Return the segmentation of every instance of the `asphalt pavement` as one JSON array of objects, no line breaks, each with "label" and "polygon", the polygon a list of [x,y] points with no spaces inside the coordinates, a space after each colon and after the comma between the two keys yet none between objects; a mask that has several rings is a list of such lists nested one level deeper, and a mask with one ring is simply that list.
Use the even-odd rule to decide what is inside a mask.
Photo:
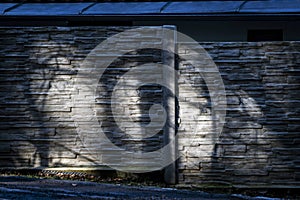
[{"label": "asphalt pavement", "polygon": [[113,184],[99,183],[84,181],[57,180],[53,179],[37,178],[31,178],[20,176],[0,176],[0,200],[9,199],[20,199],[24,200],[31,199],[29,200],[36,199],[50,200],[57,199],[107,199],[204,199],[208,200],[219,199],[255,199],[247,197],[229,194],[213,194],[200,191],[187,190],[172,188],[164,188],[149,186],[130,186],[118,184]]}]

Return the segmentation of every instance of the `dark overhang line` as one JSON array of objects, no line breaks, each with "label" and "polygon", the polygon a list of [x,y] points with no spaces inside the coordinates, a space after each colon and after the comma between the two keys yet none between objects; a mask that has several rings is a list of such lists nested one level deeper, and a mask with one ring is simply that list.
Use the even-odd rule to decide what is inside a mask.
[{"label": "dark overhang line", "polygon": [[49,15],[41,16],[7,16],[9,15],[0,16],[0,24],[11,22],[11,25],[21,23],[24,21],[30,22],[31,21],[44,21],[47,25],[47,21],[53,23],[56,21],[71,21],[102,22],[133,22],[152,21],[156,22],[163,21],[172,21],[187,20],[210,21],[271,21],[286,21],[284,20],[293,21],[300,21],[300,13],[298,14],[238,14],[225,14],[205,15],[201,15],[197,14],[193,15],[189,14],[189,15],[143,15],[76,15],[54,16],[47,16]]},{"label": "dark overhang line", "polygon": [[78,14],[81,15],[87,10],[91,8],[92,7],[98,3],[96,2],[93,3],[86,7],[81,10]]},{"label": "dark overhang line", "polygon": [[236,9],[236,13],[239,13],[244,6],[248,1],[249,0],[244,0],[246,1],[242,2],[240,6]]},{"label": "dark overhang line", "polygon": [[163,4],[162,9],[161,7],[159,13],[161,13],[173,2],[170,1],[168,2],[164,5]]},{"label": "dark overhang line", "polygon": [[22,5],[25,1],[26,0],[23,0],[23,1],[12,6],[4,10],[2,14],[3,15],[8,12],[16,8],[17,8]]}]

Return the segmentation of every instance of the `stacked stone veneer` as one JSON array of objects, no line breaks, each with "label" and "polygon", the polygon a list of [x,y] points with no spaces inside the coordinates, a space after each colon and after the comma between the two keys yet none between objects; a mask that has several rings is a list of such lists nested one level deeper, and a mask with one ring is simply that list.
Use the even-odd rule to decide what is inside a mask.
[{"label": "stacked stone veneer", "polygon": [[[299,149],[300,129],[299,107],[300,103],[300,42],[263,42],[253,43],[231,42],[217,43],[201,43],[218,67],[225,85],[227,100],[227,112],[225,124],[221,136],[216,132],[215,121],[211,120],[212,106],[203,77],[196,76],[189,62],[183,60],[179,60],[179,70],[180,76],[178,83],[180,102],[180,124],[178,132],[179,136],[179,152],[183,155],[178,161],[179,183],[193,184],[230,185],[230,184],[255,186],[272,185],[300,186],[300,176],[299,165],[300,153]],[[179,55],[185,55],[193,52],[189,49],[189,44],[178,44]],[[188,85],[192,85],[193,91],[187,91]],[[207,72],[204,76],[211,76]],[[197,123],[199,129],[195,131]]]},{"label": "stacked stone veneer", "polygon": [[[299,168],[300,159],[299,108],[300,42],[267,42],[263,43],[215,42],[216,43],[200,43],[206,49],[220,71],[225,86],[227,99],[226,120],[222,133],[217,135],[214,126],[216,118],[212,118],[211,99],[203,77],[194,72],[189,60],[181,60],[180,57],[190,53],[186,48],[189,44],[178,44],[178,59],[179,77],[177,85],[178,91],[178,150],[181,156],[177,162],[178,181],[182,184],[229,184],[258,186],[262,185],[280,185],[299,186],[300,173]],[[105,155],[99,155],[97,143],[90,145],[96,148],[88,150],[84,144],[94,140],[83,140],[78,133],[74,119],[74,102],[72,101],[75,79],[81,64],[90,51],[107,38],[129,28],[123,27],[0,27],[0,167],[11,167],[100,166],[103,156],[112,157],[117,153],[106,149]],[[97,116],[106,135],[117,145],[129,151],[142,151],[147,152],[159,149],[163,144],[163,132],[158,129],[158,133],[150,138],[140,141],[126,135],[117,127],[111,112],[111,98],[113,87],[124,73],[137,66],[151,62],[163,63],[163,53],[152,49],[145,51],[129,52],[113,62],[100,80],[94,106]],[[150,121],[148,110],[155,103],[163,103],[163,89],[157,85],[146,85],[137,91],[129,92],[128,109],[134,122],[140,125],[147,125]],[[151,42],[163,45],[163,35],[158,32]],[[131,134],[138,134],[139,129],[129,124],[124,128]],[[155,117],[159,117],[162,112],[150,113]],[[86,115],[82,112],[82,119],[87,121]],[[86,132],[94,137],[97,133]],[[197,130],[195,124],[202,125]],[[159,158],[153,162],[160,162]],[[137,38],[138,34],[131,37]]]},{"label": "stacked stone veneer", "polygon": [[[102,165],[104,157],[111,161],[118,162],[119,152],[125,150],[130,152],[143,151],[147,152],[159,149],[162,145],[162,131],[158,130],[156,135],[141,141],[131,136],[140,134],[139,125],[148,125],[151,119],[155,119],[160,117],[159,113],[152,113],[149,117],[149,109],[154,103],[162,104],[162,88],[158,85],[147,85],[131,90],[126,90],[119,95],[120,99],[112,99],[113,90],[122,76],[131,69],[149,62],[162,62],[161,50],[151,49],[133,51],[128,44],[129,50],[121,53],[109,65],[98,80],[98,87],[93,88],[95,92],[93,102],[85,99],[86,95],[92,95],[82,91],[81,96],[77,97],[78,90],[90,85],[80,85],[74,86],[77,79],[89,80],[95,71],[91,70],[92,66],[82,66],[84,61],[89,53],[107,38],[127,30],[129,27],[78,27],[74,28],[62,27],[50,27],[10,28],[1,27],[0,32],[0,55],[1,59],[0,76],[0,105],[1,109],[0,120],[0,167],[30,167],[97,166]],[[98,138],[100,133],[92,126],[90,116],[95,114],[103,132],[115,145],[121,147],[120,151],[111,148]],[[154,37],[146,36],[145,42],[152,44],[162,45],[162,36],[160,30]],[[96,55],[97,62],[104,62],[117,55]],[[112,49],[126,46],[127,41],[116,41],[110,44]],[[126,40],[135,40],[141,33],[137,32],[127,35]],[[122,119],[123,130],[117,126],[114,117]],[[79,108],[84,106],[90,104],[94,113]],[[113,106],[117,111],[115,117],[112,113]],[[161,75],[160,71],[156,69],[155,74]],[[126,81],[137,83],[134,79]],[[128,116],[119,116],[125,112]],[[125,130],[132,135],[124,134]],[[154,159],[153,163],[161,163]],[[78,130],[79,123],[83,123]],[[80,77],[76,78],[80,71]]]}]

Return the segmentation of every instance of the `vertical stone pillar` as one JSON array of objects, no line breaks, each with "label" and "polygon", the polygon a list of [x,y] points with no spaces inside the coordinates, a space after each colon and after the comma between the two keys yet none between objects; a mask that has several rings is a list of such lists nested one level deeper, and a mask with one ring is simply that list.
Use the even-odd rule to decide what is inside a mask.
[{"label": "vertical stone pillar", "polygon": [[[171,149],[170,147],[170,152],[166,152],[166,156],[171,156],[171,158],[167,158],[175,161],[169,165],[165,167],[164,174],[164,178],[167,183],[172,184],[176,184],[176,161],[175,163],[176,157],[176,142],[175,138],[176,130],[176,122],[175,124],[176,112],[176,76],[175,71],[171,72],[175,74],[170,74],[170,70],[164,67],[163,72],[163,78],[167,87],[164,88],[163,99],[163,103],[167,113],[167,117],[166,122],[164,128],[164,146],[170,143]],[[163,64],[168,66],[175,70],[175,55],[174,53],[176,48],[176,27],[171,25],[166,25],[162,27],[164,28],[163,33],[162,43],[164,51],[162,52],[162,56]],[[164,29],[166,29],[172,30],[170,31]]]}]

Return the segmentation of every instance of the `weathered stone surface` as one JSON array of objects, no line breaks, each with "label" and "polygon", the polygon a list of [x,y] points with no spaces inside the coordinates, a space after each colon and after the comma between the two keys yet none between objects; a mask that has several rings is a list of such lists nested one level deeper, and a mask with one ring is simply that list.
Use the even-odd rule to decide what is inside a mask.
[{"label": "weathered stone surface", "polygon": [[[299,100],[300,88],[298,83],[300,75],[298,71],[300,67],[297,63],[300,57],[299,53],[300,49],[297,42],[273,42],[259,43],[219,42],[217,43],[200,43],[207,51],[217,65],[225,85],[227,98],[227,109],[226,122],[221,135],[210,133],[214,123],[207,118],[205,128],[196,129],[194,121],[204,122],[202,109],[208,106],[211,99],[207,96],[203,96],[202,104],[189,109],[184,106],[180,106],[180,115],[181,123],[178,130],[180,155],[187,155],[178,161],[180,182],[190,184],[221,181],[229,183],[244,185],[286,185],[300,185],[299,179],[297,175],[299,168],[299,162],[293,162],[299,159],[298,143],[300,134],[299,119]],[[189,104],[196,105],[197,99],[187,98],[195,93],[200,94],[205,88],[194,82],[196,74],[192,71],[193,67],[184,64],[189,61],[181,61],[179,65],[180,74],[179,85],[179,105]],[[181,92],[181,88],[185,89],[185,83],[191,84],[194,91],[185,90]],[[190,53],[181,49],[179,44],[179,56]],[[202,144],[210,144],[210,148],[203,149]],[[203,163],[204,159],[206,164],[201,164],[199,169],[197,163]],[[199,114],[190,114],[195,112],[199,109]],[[289,172],[282,175],[281,172]],[[201,82],[198,77],[197,82]]]},{"label": "weathered stone surface", "polygon": [[[105,72],[98,85],[94,98],[94,109],[101,128],[109,139],[122,149],[117,151],[104,142],[99,144],[97,140],[99,127],[92,127],[90,112],[74,113],[72,94],[77,91],[73,88],[78,71],[91,73],[91,69],[81,69],[81,64],[89,52],[105,39],[130,27],[124,27],[0,27],[0,167],[78,166],[101,166],[103,159],[121,160],[116,154],[123,150],[151,152],[160,149],[163,145],[163,131],[160,123],[163,110],[158,110],[148,113],[153,104],[162,104],[164,88],[156,85],[148,85],[137,90],[120,89],[118,99],[111,96],[116,85],[123,75],[134,67],[148,63],[161,63],[163,59],[161,51],[153,50],[131,53],[115,60]],[[227,98],[226,120],[222,133],[217,133],[215,125],[219,117],[213,115],[211,95],[218,95],[217,91],[208,91],[209,87],[219,87],[216,82],[206,82],[203,77],[210,79],[214,73],[205,67],[202,74],[187,60],[178,60],[178,121],[178,150],[181,157],[177,160],[179,184],[212,183],[247,185],[289,185],[300,186],[299,164],[300,118],[300,83],[300,42],[261,42],[257,43],[237,42],[210,42],[201,43],[218,67],[225,86]],[[185,47],[197,47],[192,44],[178,44],[178,57],[185,55],[188,58],[194,58],[193,51]],[[142,135],[141,126],[147,126],[151,121],[155,122],[149,126],[158,133],[142,140],[134,138]],[[146,40],[158,46],[162,44],[162,35],[158,33],[157,37]],[[81,107],[86,107],[85,101],[91,96],[88,92],[77,100]],[[78,123],[85,123],[87,128],[79,131],[86,138],[80,138],[76,129]],[[157,70],[155,74],[146,72],[147,76],[159,79],[162,72]],[[210,63],[209,59],[199,59],[193,64],[204,65]],[[94,55],[104,61],[114,55]],[[116,123],[115,119],[122,120],[122,130]],[[135,85],[135,80],[128,79],[127,84]],[[135,39],[139,35],[131,35],[128,41]],[[115,109],[121,115],[114,115],[111,108]],[[130,113],[130,117],[122,115],[125,111]],[[99,145],[105,153],[99,154]],[[136,162],[140,167],[146,164],[142,162]],[[152,165],[161,160],[154,158]],[[77,78],[88,81],[85,76]],[[90,143],[88,149],[83,143]]]},{"label": "weathered stone surface", "polygon": [[[80,138],[74,120],[88,124],[92,119],[88,110],[81,113],[73,113],[75,106],[85,106],[87,102],[86,96],[77,100],[78,105],[74,105],[72,97],[76,91],[74,87],[75,79],[79,70],[86,71],[87,75],[81,78],[86,80],[91,69],[82,68],[81,64],[90,51],[107,38],[128,29],[128,27],[45,27],[16,28],[0,27],[0,69],[1,73],[0,78],[0,159],[11,158],[0,164],[1,166],[14,167],[77,166],[102,165],[102,155],[98,155],[100,145],[108,158],[112,158],[116,153],[105,149],[105,143],[99,144],[95,138],[99,137],[97,130],[81,133],[87,137]],[[122,76],[131,69],[148,62],[162,62],[161,51],[157,50],[150,50],[141,52],[125,52],[107,68],[103,76],[99,78],[99,87],[95,94],[95,108],[97,117],[107,137],[116,145],[130,151],[153,151],[159,149],[162,145],[162,127],[160,123],[163,110],[149,114],[149,110],[153,104],[162,104],[162,87],[155,85],[149,85],[133,91],[129,88],[120,98],[113,99],[111,95],[115,86]],[[151,120],[155,122],[149,127],[158,132],[155,136],[138,141],[130,136],[140,135],[142,125],[147,125]],[[146,41],[162,45],[161,33],[153,37],[146,37]],[[129,50],[135,44],[125,40],[110,44],[116,47],[127,42]],[[129,119],[123,122],[123,130],[119,129],[114,117]],[[104,55],[98,54],[98,58],[105,61],[115,55]],[[137,33],[127,37],[128,40],[136,40],[141,33]],[[125,108],[132,116],[126,118],[121,116]],[[160,71],[155,74],[149,74],[153,79],[160,78]],[[120,115],[112,114],[111,105],[116,106],[115,111]],[[136,84],[136,80],[128,78],[128,83]],[[127,106],[123,107],[117,106],[121,103]],[[86,143],[90,144],[86,150]],[[129,131],[130,135],[124,134]]]}]

